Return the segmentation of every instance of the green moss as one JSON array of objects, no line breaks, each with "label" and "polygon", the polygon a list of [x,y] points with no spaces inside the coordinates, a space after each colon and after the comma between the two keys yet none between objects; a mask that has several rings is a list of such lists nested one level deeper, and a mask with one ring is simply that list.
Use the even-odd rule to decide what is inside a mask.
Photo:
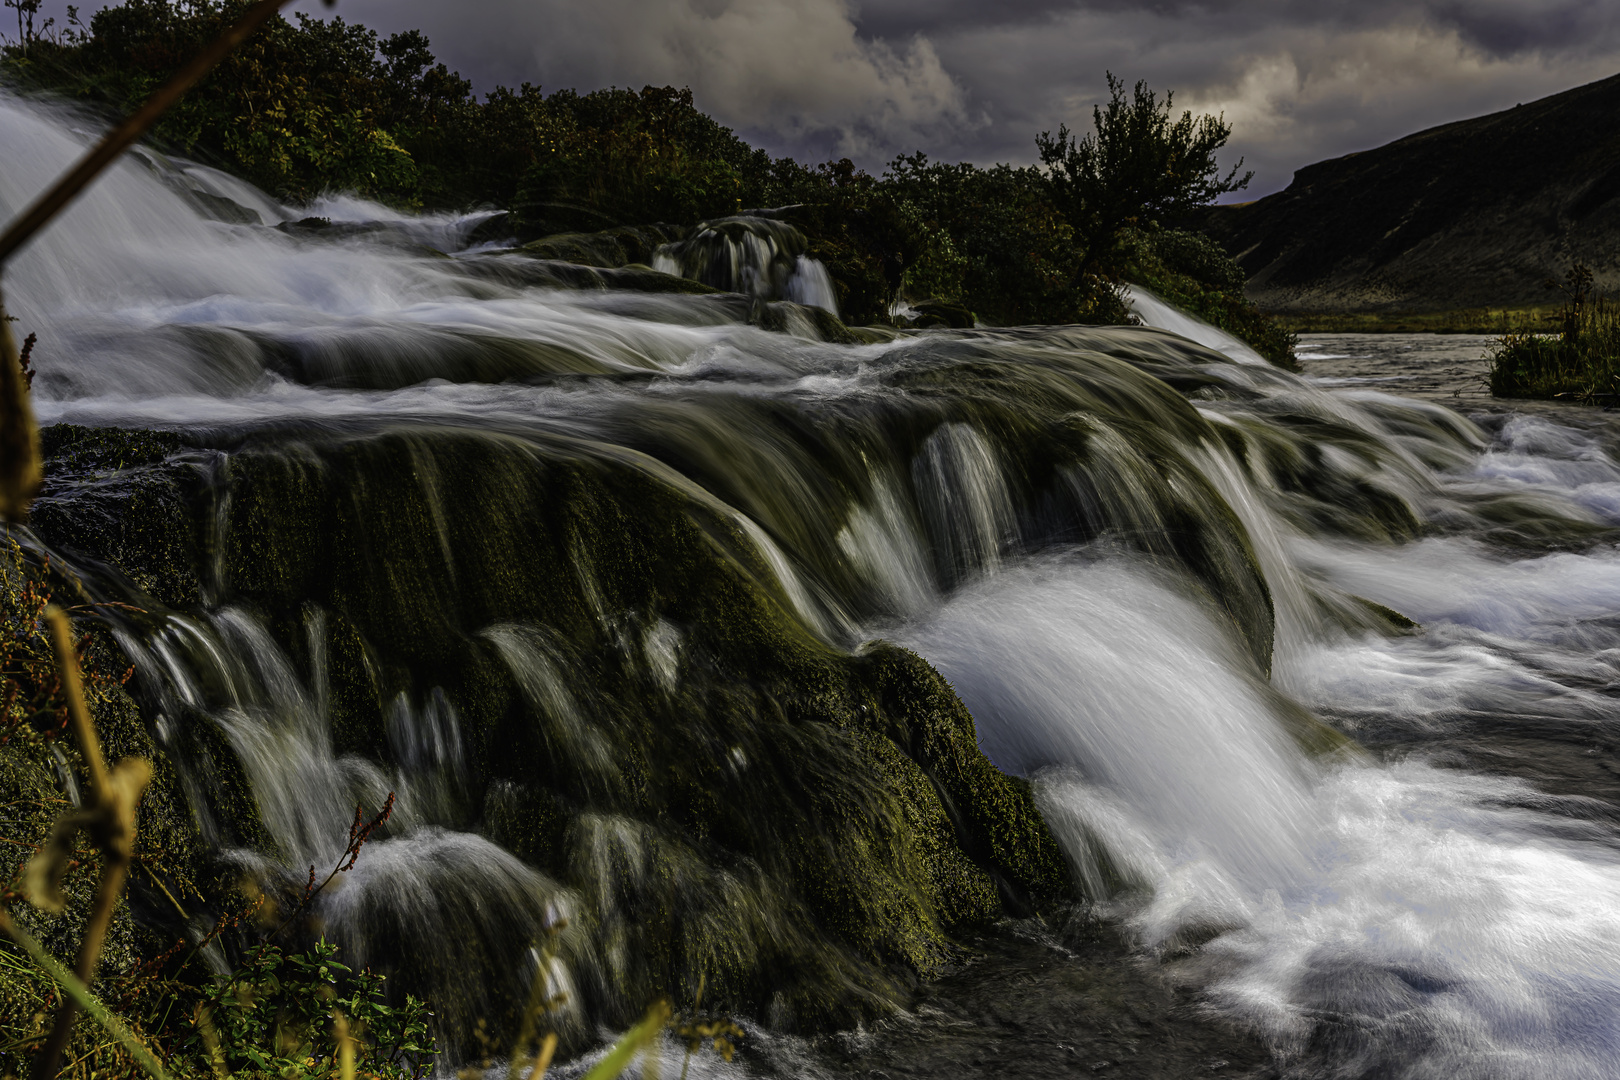
[{"label": "green moss", "polygon": [[172,460],[188,448],[176,435],[160,432],[128,432],[60,424],[42,429],[42,445],[47,463],[45,483],[31,515],[31,526],[61,552],[86,556],[121,568],[141,591],[167,606],[184,606],[201,601],[200,548],[195,510],[199,476],[195,469]]},{"label": "green moss", "polygon": [[913,306],[914,314],[909,324],[913,328],[925,329],[938,327],[962,329],[971,328],[976,324],[973,313],[959,303],[939,300],[925,300]]},{"label": "green moss", "polygon": [[[1073,894],[1064,857],[1035,807],[1029,784],[998,771],[978,749],[973,719],[946,682],[930,665],[913,653],[886,643],[875,643],[858,658],[879,709],[872,718],[927,776],[954,828],[959,846],[990,877],[1013,912],[1029,912]],[[970,913],[977,894],[973,886],[963,891],[960,913]],[[952,866],[943,862],[937,872],[949,874]]]},{"label": "green moss", "polygon": [[375,739],[382,730],[387,705],[374,662],[363,639],[353,625],[339,615],[321,611],[315,625],[324,633],[325,664],[328,698],[327,707],[334,753],[379,756],[383,745]]},{"label": "green moss", "polygon": [[[952,951],[949,932],[997,914],[997,886],[1023,910],[1061,895],[1067,875],[1024,787],[998,774],[976,749],[971,720],[937,674],[900,649],[855,658],[824,645],[799,622],[749,541],[716,505],[645,461],[631,469],[583,444],[522,441],[446,432],[430,440],[402,434],[235,456],[226,557],[236,595],[272,616],[270,625],[299,625],[306,602],[330,613],[330,641],[352,635],[361,643],[327,649],[334,687],[349,684],[363,704],[343,710],[346,747],[381,747],[379,701],[442,686],[460,711],[472,785],[485,831],[607,911],[601,940],[624,943],[616,996],[630,1002],[708,979],[711,994],[757,1016],[774,1007],[807,1026],[846,1022],[886,1007],[907,979],[932,972]],[[673,682],[653,669],[640,644],[660,625],[680,640]],[[592,877],[629,831],[636,856],[609,880]]]},{"label": "green moss", "polygon": [[1352,596],[1351,599],[1362,606],[1377,620],[1397,633],[1410,633],[1421,629],[1420,624],[1397,611],[1386,606],[1359,596]]},{"label": "green moss", "polygon": [[650,264],[657,247],[680,238],[687,231],[683,227],[653,224],[641,226],[620,226],[596,233],[563,233],[550,235],[523,245],[519,250],[524,254],[534,258],[565,261],[600,268],[618,268],[633,264]]},{"label": "green moss", "polygon": [[787,333],[836,344],[856,344],[859,340],[838,317],[821,308],[782,301],[755,304],[749,319],[752,324],[773,332]]}]

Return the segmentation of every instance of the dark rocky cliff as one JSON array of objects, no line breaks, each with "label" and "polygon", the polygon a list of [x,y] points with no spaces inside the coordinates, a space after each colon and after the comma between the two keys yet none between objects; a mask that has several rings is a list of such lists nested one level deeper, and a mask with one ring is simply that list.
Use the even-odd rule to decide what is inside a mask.
[{"label": "dark rocky cliff", "polygon": [[1250,276],[1247,295],[1273,312],[1434,311],[1466,307],[1544,304],[1556,299],[1545,282],[1562,277],[1577,259],[1593,268],[1600,288],[1610,293],[1620,286],[1620,75],[1504,111],[1423,131],[1381,147],[1299,169],[1288,189],[1249,204],[1213,208],[1200,224],[1227,247]]}]

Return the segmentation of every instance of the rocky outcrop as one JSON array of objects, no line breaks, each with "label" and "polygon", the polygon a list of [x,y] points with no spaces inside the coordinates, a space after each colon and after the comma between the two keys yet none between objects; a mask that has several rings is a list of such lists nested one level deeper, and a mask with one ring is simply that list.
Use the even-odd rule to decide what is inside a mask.
[{"label": "rocky outcrop", "polygon": [[[390,704],[439,692],[456,709],[467,754],[463,800],[451,825],[478,831],[589,900],[617,928],[594,1005],[607,1015],[707,982],[707,999],[790,1026],[842,1024],[887,1008],[954,954],[953,933],[1006,912],[1030,912],[1069,894],[1069,873],[1023,782],[999,773],[977,748],[972,719],[942,678],[913,653],[882,643],[853,654],[831,648],[807,631],[737,523],[682,485],[565,440],[543,444],[474,432],[386,434],[204,451],[162,433],[61,428],[49,432],[53,480],[34,523],[40,535],[115,591],[154,612],[223,599],[260,617],[300,671],[322,653],[333,752],[387,763]],[[162,828],[200,846],[194,812],[215,841],[274,852],[227,742],[205,714],[170,716],[161,739],[117,736],[141,752],[177,764],[197,805],[190,813],[171,779]],[[568,682],[568,716],[537,692],[501,635],[531,643]],[[620,878],[600,879],[602,845],[626,843],[636,852]],[[404,949],[391,965],[406,985],[431,981]],[[581,722],[593,733],[590,753],[577,742]]]},{"label": "rocky outcrop", "polygon": [[1302,168],[1286,190],[1248,204],[1212,208],[1198,224],[1223,243],[1249,274],[1247,295],[1270,312],[1425,312],[1469,307],[1547,304],[1558,300],[1545,282],[1562,277],[1576,260],[1593,268],[1601,291],[1620,288],[1620,75],[1511,109],[1423,131],[1384,146]]}]

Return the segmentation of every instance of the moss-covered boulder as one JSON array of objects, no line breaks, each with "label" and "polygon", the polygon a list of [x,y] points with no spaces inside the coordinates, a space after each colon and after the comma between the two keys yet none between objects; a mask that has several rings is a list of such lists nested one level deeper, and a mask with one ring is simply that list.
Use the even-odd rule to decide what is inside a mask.
[{"label": "moss-covered boulder", "polygon": [[532,258],[563,261],[600,268],[618,268],[633,264],[651,265],[657,247],[679,239],[687,230],[683,227],[660,224],[637,226],[619,226],[599,232],[582,233],[576,232],[552,234],[522,245],[519,251]]},{"label": "moss-covered boulder", "polygon": [[171,607],[182,608],[202,601],[199,560],[205,557],[201,523],[196,518],[200,492],[215,453],[185,454],[187,448],[178,436],[165,432],[102,429],[60,424],[43,429],[43,451],[49,464],[44,485],[31,513],[31,526],[57,549],[79,560],[126,575],[139,589]]},{"label": "moss-covered boulder", "polygon": [[[887,1009],[956,953],[955,933],[1009,911],[1027,913],[1069,895],[1069,873],[1023,782],[998,773],[977,748],[972,721],[942,678],[913,653],[879,642],[850,653],[812,633],[734,512],[649,457],[585,441],[468,431],[402,432],[300,441],[280,436],[222,452],[197,450],[163,434],[55,428],[49,436],[58,486],[42,504],[42,533],[88,565],[107,563],[105,585],[152,608],[125,621],[132,641],[161,627],[164,608],[198,609],[202,593],[266,627],[293,670],[317,677],[332,754],[405,772],[391,722],[400,701],[445,700],[456,717],[465,773],[429,824],[481,833],[580,897],[581,1001],[603,1019],[626,1020],[659,995],[684,1001],[703,983],[707,1001],[792,1027],[838,1026]],[[156,744],[131,703],[110,717],[109,744],[161,762],[151,830],[187,852],[187,879],[164,888],[229,888],[210,873],[205,848],[258,850],[274,864],[296,843],[258,813],[265,798],[219,719],[162,697],[164,739]],[[404,948],[384,960],[405,987],[430,991],[444,981],[420,951]],[[472,1023],[451,1001],[436,1003],[453,1023]],[[138,678],[132,688],[150,704],[163,696]],[[210,483],[181,482],[208,462]]]},{"label": "moss-covered boulder", "polygon": [[[263,612],[291,650],[300,649],[302,614],[311,603],[330,614],[331,633],[349,644],[326,651],[335,693],[331,720],[338,749],[386,757],[386,704],[441,689],[458,710],[473,794],[468,816],[509,849],[592,899],[597,922],[616,926],[627,961],[611,974],[604,998],[633,1004],[705,983],[716,1002],[813,1026],[849,1021],[887,1006],[908,979],[934,971],[951,953],[952,929],[1058,899],[1069,887],[1062,860],[1024,785],[997,772],[977,749],[971,720],[942,679],[914,654],[883,645],[852,656],[822,642],[797,618],[776,578],[727,510],[644,460],[631,467],[586,444],[541,443],[468,432],[352,439],[301,449],[248,450],[233,457],[224,560],[231,595]],[[624,866],[602,879],[603,860]]]}]

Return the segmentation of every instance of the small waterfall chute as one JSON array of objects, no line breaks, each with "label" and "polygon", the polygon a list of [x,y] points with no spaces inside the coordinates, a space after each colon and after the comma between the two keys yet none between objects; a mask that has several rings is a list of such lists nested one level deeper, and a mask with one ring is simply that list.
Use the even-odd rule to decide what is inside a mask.
[{"label": "small waterfall chute", "polygon": [[1252,365],[1267,365],[1267,361],[1249,345],[1233,335],[1166,301],[1150,290],[1140,285],[1125,285],[1119,290],[1127,305],[1142,324],[1174,333],[1224,354],[1236,363]]},{"label": "small waterfall chute", "polygon": [[689,278],[723,291],[743,293],[764,300],[788,300],[838,315],[835,291],[825,266],[808,255],[809,245],[802,232],[789,223],[762,216],[742,215],[700,223],[682,240],[659,247],[654,255],[653,267],[664,272]]}]

